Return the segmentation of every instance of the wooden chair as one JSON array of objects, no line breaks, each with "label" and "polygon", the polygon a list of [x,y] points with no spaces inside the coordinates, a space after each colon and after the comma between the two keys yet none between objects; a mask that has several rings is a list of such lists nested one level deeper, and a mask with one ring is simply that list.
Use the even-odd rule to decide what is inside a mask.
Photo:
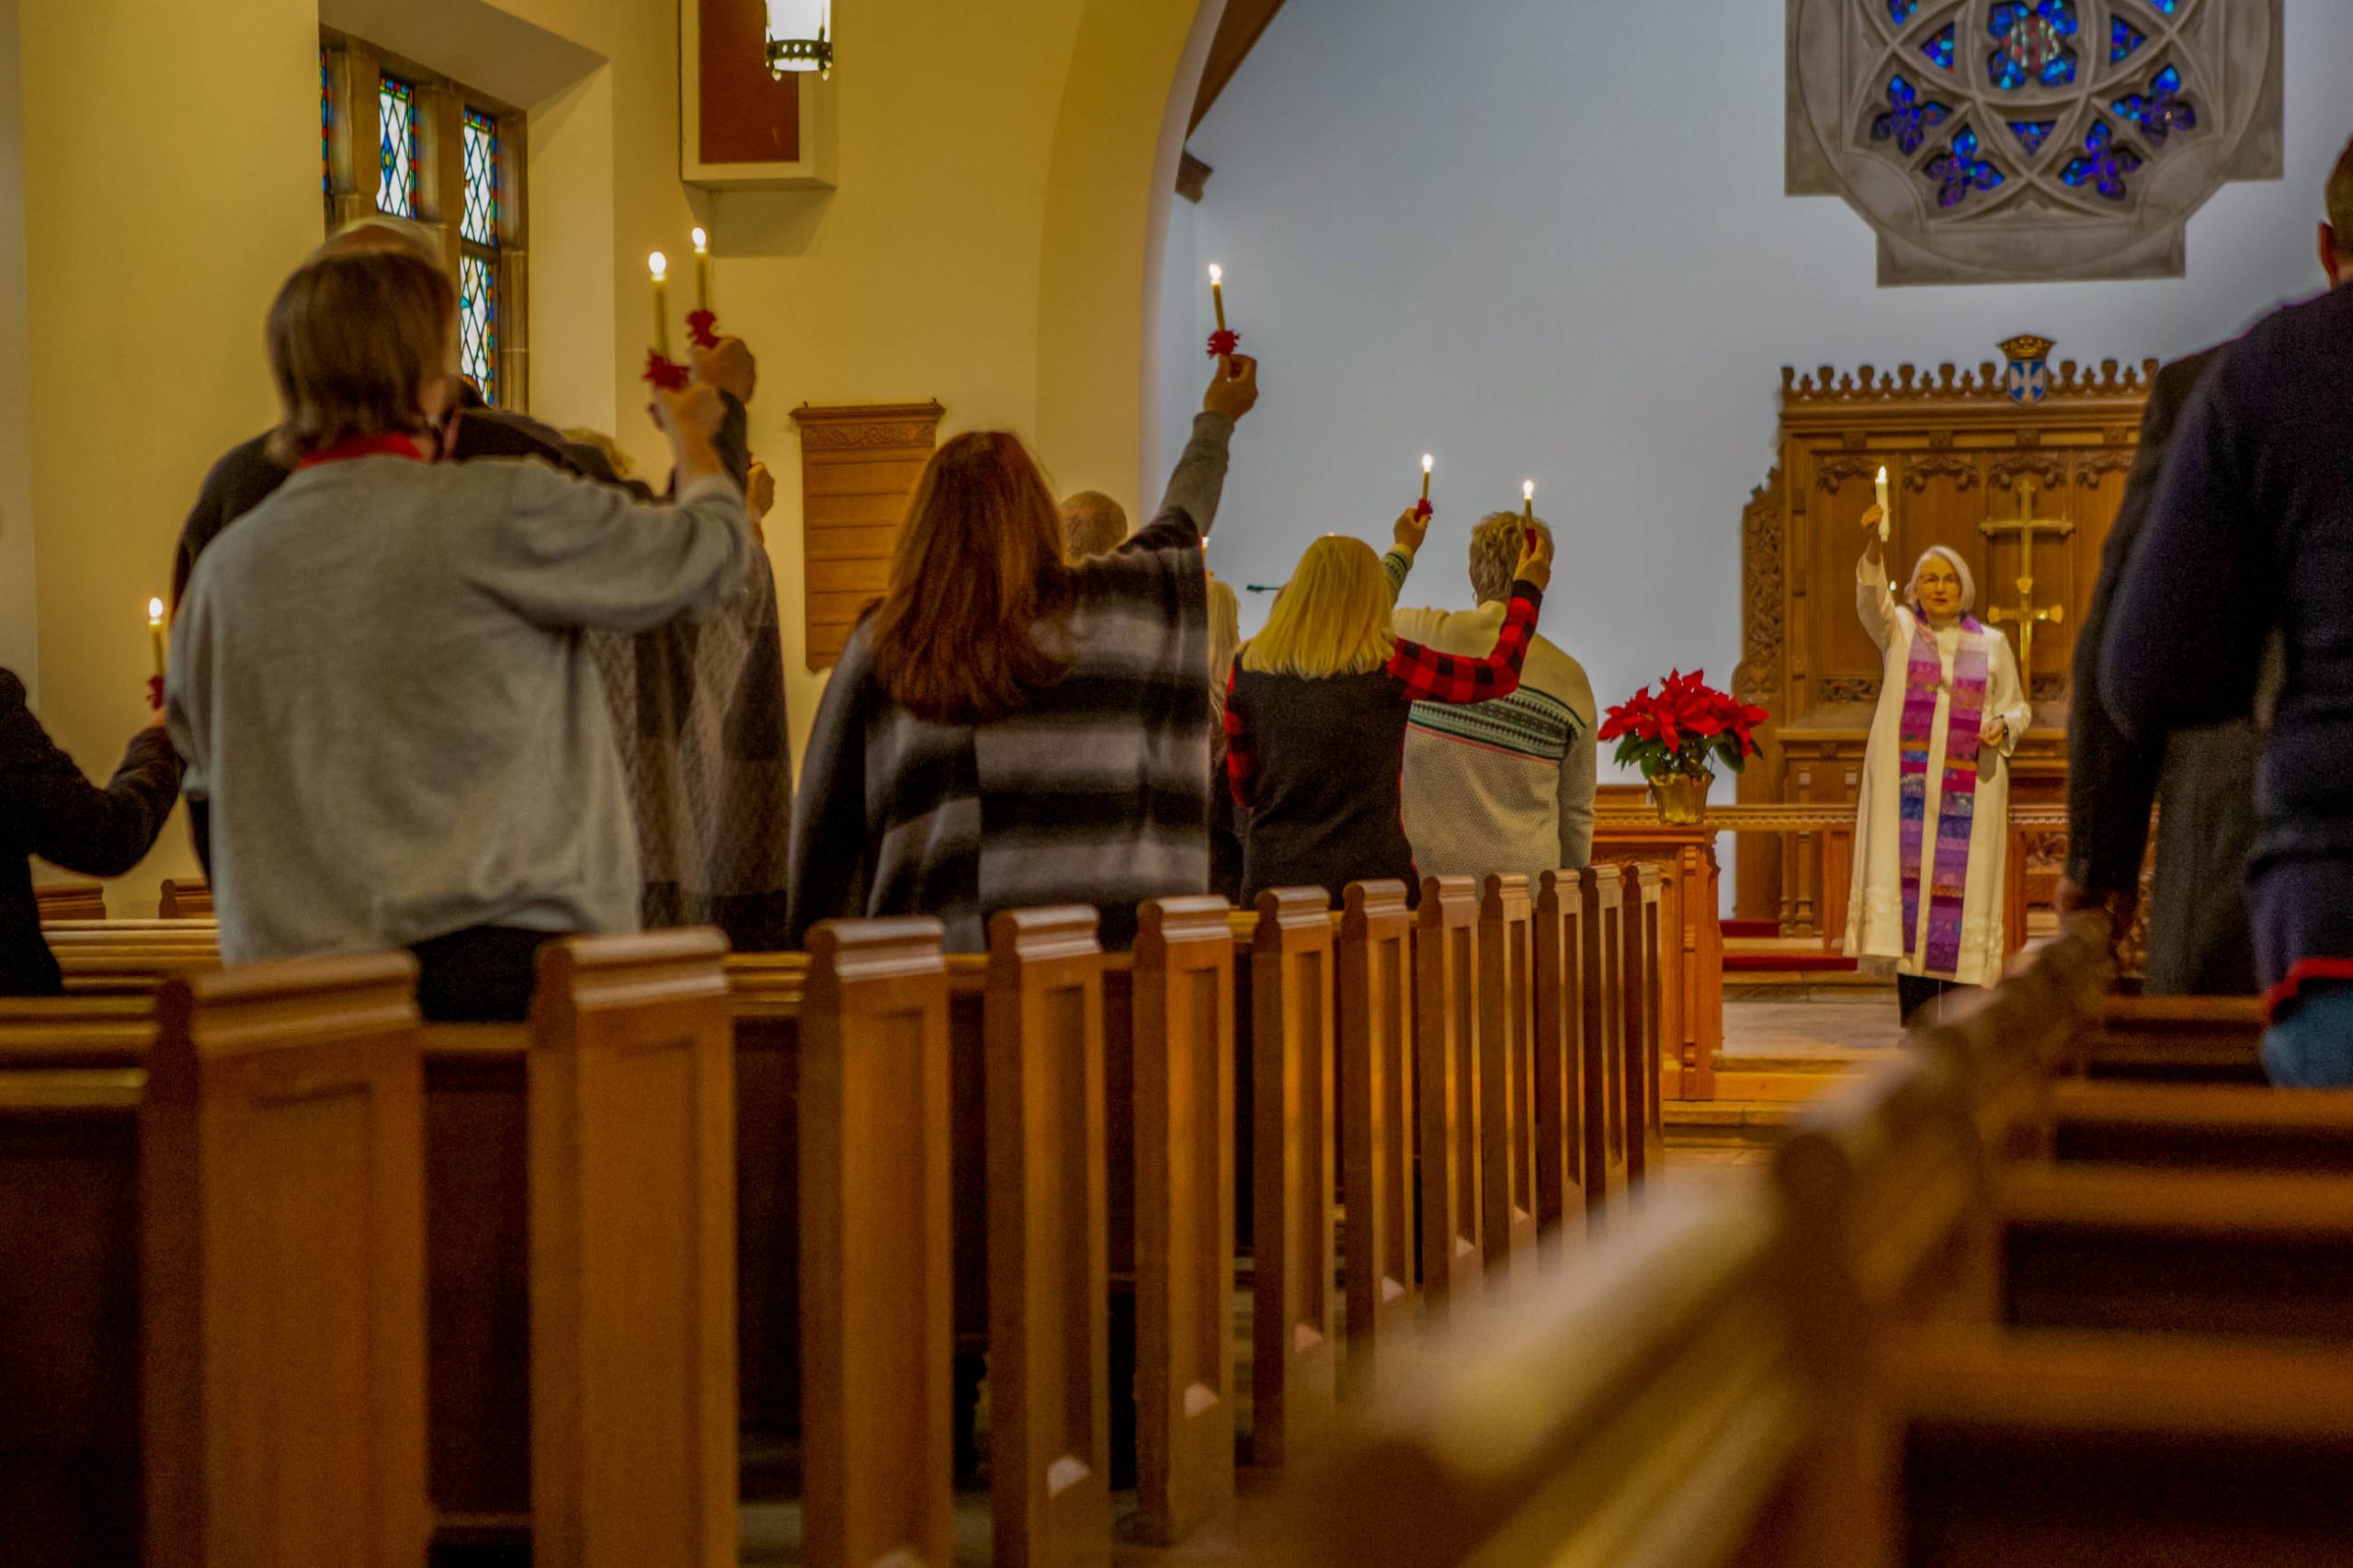
[{"label": "wooden chair", "polygon": [[948,995],[937,920],[907,919],[823,923],[810,935],[811,963],[800,1031],[800,1244],[802,1249],[803,1561],[814,1568],[898,1562],[909,1568],[945,1568],[950,1561],[950,1296]]},{"label": "wooden chair", "polygon": [[1478,896],[1469,877],[1425,878],[1415,937],[1415,1063],[1422,1272],[1426,1320],[1437,1327],[1462,1310],[1475,1310],[1481,1290],[1483,1240],[1477,939]]},{"label": "wooden chair", "polygon": [[1103,996],[1096,910],[1083,907],[997,914],[992,921],[986,1000],[988,1257],[995,1563],[1054,1565],[1105,1562],[1111,1539],[1108,1392],[1108,1286]]},{"label": "wooden chair", "polygon": [[1252,1002],[1248,1070],[1255,1080],[1253,1369],[1251,1458],[1258,1467],[1279,1467],[1320,1440],[1336,1413],[1338,1324],[1335,1217],[1338,1118],[1335,1102],[1335,931],[1324,889],[1269,890],[1259,895],[1250,962]]},{"label": "wooden chair", "polygon": [[10,1002],[0,1036],[0,1562],[133,1562],[182,1563],[271,1560],[415,1565],[426,1540],[420,1076],[411,960],[390,955],[313,960],[165,983],[152,1017],[134,1017],[111,999]]},{"label": "wooden chair", "polygon": [[1585,1191],[1585,1051],[1590,988],[1598,972],[1597,955],[1592,978],[1586,971],[1586,948],[1593,927],[1587,923],[1580,871],[1552,870],[1543,872],[1533,910],[1534,1056],[1537,1210],[1540,1247],[1556,1257],[1577,1250],[1588,1225]]},{"label": "wooden chair", "polygon": [[1539,1219],[1535,1120],[1533,913],[1524,875],[1488,875],[1483,887],[1477,943],[1476,996],[1478,1029],[1483,1267],[1494,1293],[1500,1297],[1534,1287]]},{"label": "wooden chair", "polygon": [[1234,1080],[1233,946],[1224,902],[1208,897],[1156,899],[1141,905],[1134,955],[1134,1123],[1139,1529],[1146,1540],[1165,1545],[1179,1540],[1233,1496],[1236,1429],[1233,1318]]},{"label": "wooden chair", "polygon": [[1340,1100],[1342,1199],[1347,1219],[1345,1290],[1348,1336],[1343,1387],[1354,1398],[1371,1394],[1415,1333],[1416,1310],[1413,1022],[1415,1009],[1412,919],[1402,883],[1384,881],[1351,883],[1344,890],[1336,998],[1340,1059],[1336,1073]]}]

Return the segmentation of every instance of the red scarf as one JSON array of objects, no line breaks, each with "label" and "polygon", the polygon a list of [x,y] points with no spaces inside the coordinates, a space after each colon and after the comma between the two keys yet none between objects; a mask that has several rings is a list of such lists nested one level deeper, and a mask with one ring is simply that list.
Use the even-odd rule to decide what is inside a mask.
[{"label": "red scarf", "polygon": [[298,470],[374,456],[394,456],[420,461],[428,460],[415,437],[398,434],[381,434],[350,437],[302,457],[296,465]]}]

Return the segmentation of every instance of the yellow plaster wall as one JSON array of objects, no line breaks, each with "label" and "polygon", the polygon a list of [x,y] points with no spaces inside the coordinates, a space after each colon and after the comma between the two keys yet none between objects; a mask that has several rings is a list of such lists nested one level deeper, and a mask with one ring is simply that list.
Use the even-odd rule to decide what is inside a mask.
[{"label": "yellow plaster wall", "polygon": [[[413,0],[449,8],[472,36],[485,8],[528,22],[563,46],[565,85],[530,107],[532,412],[552,421],[612,428],[649,471],[661,465],[636,376],[648,342],[642,258],[654,247],[680,256],[698,219],[712,231],[722,324],[751,340],[763,361],[752,441],[779,478],[767,533],[782,599],[792,732],[801,745],[823,687],[802,666],[798,450],[789,415],[793,405],[938,398],[948,409],[942,431],[1006,426],[1033,439],[1063,487],[1100,486],[1138,504],[1146,291],[1154,222],[1176,158],[1167,106],[1187,102],[1219,0],[838,0],[837,187],[833,192],[691,192],[677,179],[676,17],[674,0]],[[104,769],[137,721],[146,644],[136,608],[163,583],[172,540],[210,460],[272,413],[257,324],[272,290],[320,234],[315,149],[315,6],[306,0],[118,0],[107,6],[27,6],[24,21],[25,161],[34,384],[44,388],[32,422],[44,718],[93,771]],[[119,914],[138,911],[159,879],[190,868],[177,829],[114,901]],[[124,103],[204,132],[158,138]],[[173,52],[148,47],[165,33],[186,42]]]}]

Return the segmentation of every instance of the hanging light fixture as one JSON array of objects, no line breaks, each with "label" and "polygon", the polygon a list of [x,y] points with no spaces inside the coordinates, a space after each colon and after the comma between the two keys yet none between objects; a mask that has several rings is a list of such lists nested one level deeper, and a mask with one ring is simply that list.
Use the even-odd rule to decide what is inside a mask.
[{"label": "hanging light fixture", "polygon": [[831,23],[832,0],[767,0],[766,58],[771,73],[779,76],[788,72],[816,72],[822,78],[829,76],[835,52]]}]

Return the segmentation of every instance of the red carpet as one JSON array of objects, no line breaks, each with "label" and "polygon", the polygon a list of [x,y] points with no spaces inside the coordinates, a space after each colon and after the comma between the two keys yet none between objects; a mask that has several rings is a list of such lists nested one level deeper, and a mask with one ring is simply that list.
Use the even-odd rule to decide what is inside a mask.
[{"label": "red carpet", "polygon": [[1778,921],[1770,919],[1744,919],[1729,918],[1722,921],[1722,932],[1727,939],[1777,939],[1781,934]]},{"label": "red carpet", "polygon": [[1836,953],[1775,951],[1727,951],[1722,965],[1724,972],[1853,972],[1857,967],[1857,960]]}]

